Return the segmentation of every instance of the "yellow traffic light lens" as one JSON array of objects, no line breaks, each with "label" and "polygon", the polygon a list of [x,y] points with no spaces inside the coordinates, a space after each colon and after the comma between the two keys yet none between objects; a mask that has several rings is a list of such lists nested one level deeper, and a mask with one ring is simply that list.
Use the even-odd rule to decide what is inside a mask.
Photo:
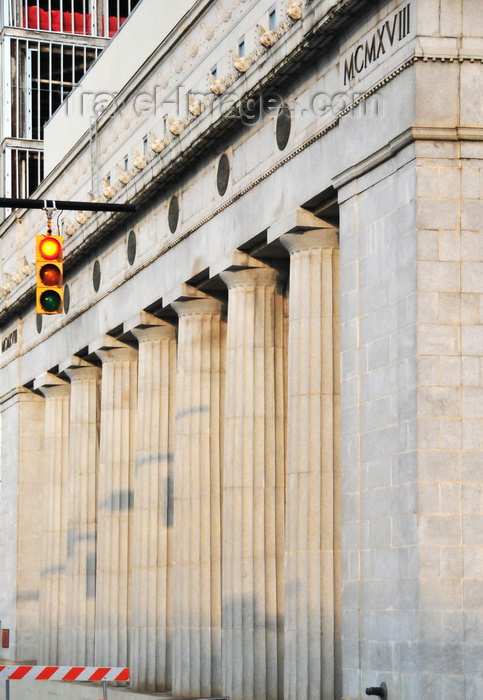
[{"label": "yellow traffic light lens", "polygon": [[48,260],[53,260],[59,257],[62,249],[60,243],[57,239],[53,237],[47,236],[40,241],[39,248],[39,252],[42,258]]},{"label": "yellow traffic light lens", "polygon": [[40,303],[43,310],[47,312],[54,312],[58,310],[61,304],[61,297],[59,293],[53,290],[49,290],[42,293],[40,297]]},{"label": "yellow traffic light lens", "polygon": [[44,285],[49,286],[53,286],[58,285],[60,281],[62,276],[61,271],[58,266],[52,264],[48,264],[43,266],[40,270],[39,274],[40,278]]}]

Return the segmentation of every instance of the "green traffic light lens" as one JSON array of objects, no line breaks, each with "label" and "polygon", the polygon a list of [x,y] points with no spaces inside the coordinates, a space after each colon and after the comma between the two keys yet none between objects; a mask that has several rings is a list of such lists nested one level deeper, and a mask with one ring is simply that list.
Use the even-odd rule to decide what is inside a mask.
[{"label": "green traffic light lens", "polygon": [[58,310],[61,304],[61,297],[59,293],[53,290],[49,290],[42,293],[40,297],[40,303],[43,309],[47,312],[54,312]]}]

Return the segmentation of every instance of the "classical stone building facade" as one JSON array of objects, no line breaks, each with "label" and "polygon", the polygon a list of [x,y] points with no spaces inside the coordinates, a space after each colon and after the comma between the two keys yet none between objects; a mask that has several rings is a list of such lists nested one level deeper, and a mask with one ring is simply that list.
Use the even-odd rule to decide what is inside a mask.
[{"label": "classical stone building facade", "polygon": [[[479,0],[238,0],[143,0],[45,130],[47,176],[34,195],[40,199],[126,202],[138,207],[132,214],[54,212],[54,226],[66,235],[64,314],[36,316],[34,296],[33,237],[46,229],[43,211],[16,211],[1,226],[1,398],[0,586],[1,662],[131,667],[131,693],[155,692],[185,698],[229,697],[233,700],[357,700],[368,687],[386,683],[391,700],[480,699],[483,692],[483,512],[482,508],[483,334],[483,11]],[[39,683],[35,694],[97,698],[98,688]]]}]

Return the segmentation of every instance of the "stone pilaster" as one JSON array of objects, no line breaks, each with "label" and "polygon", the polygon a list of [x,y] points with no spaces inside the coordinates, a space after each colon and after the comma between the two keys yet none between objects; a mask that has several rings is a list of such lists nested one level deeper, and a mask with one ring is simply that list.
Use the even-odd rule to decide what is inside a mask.
[{"label": "stone pilaster", "polygon": [[68,516],[68,475],[70,387],[68,383],[48,372],[35,379],[34,388],[42,393],[45,398],[45,460],[43,473],[44,493],[44,507],[43,530],[44,546],[43,567],[41,567],[40,600],[40,644],[39,663],[49,665],[64,665],[69,655],[69,641],[65,629],[67,605],[66,571]]},{"label": "stone pilaster", "polygon": [[129,562],[129,553],[132,549],[131,515],[133,504],[133,489],[136,442],[137,370],[138,352],[131,347],[111,337],[105,336],[89,347],[89,352],[95,352],[102,362],[101,414],[100,425],[100,446],[98,484],[96,612],[95,633],[95,666],[128,666],[128,652],[129,598],[128,594]]},{"label": "stone pilaster", "polygon": [[282,649],[280,621],[283,617],[283,514],[284,502],[283,349],[283,298],[280,292],[277,272],[253,261],[254,266],[222,272],[221,277],[229,289],[226,365],[226,383],[223,500],[223,692],[233,700],[273,700],[281,695]]},{"label": "stone pilaster", "polygon": [[192,697],[217,696],[221,691],[221,534],[220,477],[221,455],[220,417],[223,374],[223,326],[220,302],[209,298],[183,299],[171,304],[179,316],[175,470],[174,479],[174,521],[175,533],[174,556],[174,658],[173,695]]},{"label": "stone pilaster", "polygon": [[338,365],[338,232],[327,224],[327,228],[298,234],[290,233],[282,236],[281,241],[290,253],[290,277],[288,353],[287,460],[285,586],[285,681],[284,697],[288,700],[332,700],[335,696],[335,655],[339,581],[337,564],[339,531],[337,524],[339,466],[338,453],[339,374]]},{"label": "stone pilaster", "polygon": [[94,666],[96,569],[97,505],[97,491],[96,484],[99,454],[100,386],[101,369],[75,356],[65,364],[64,370],[71,383],[69,468],[68,473],[69,521],[67,548],[67,588],[69,592],[69,605],[67,611],[66,627],[69,637],[69,657],[66,664]]},{"label": "stone pilaster", "polygon": [[173,481],[175,390],[176,372],[176,334],[174,326],[144,313],[134,321],[135,327],[130,329],[139,342],[138,401],[138,434],[134,483],[133,537],[134,547],[130,555],[131,585],[131,647],[130,651],[131,685],[137,691],[162,691],[171,689],[172,663],[173,594],[172,583],[173,534]]}]

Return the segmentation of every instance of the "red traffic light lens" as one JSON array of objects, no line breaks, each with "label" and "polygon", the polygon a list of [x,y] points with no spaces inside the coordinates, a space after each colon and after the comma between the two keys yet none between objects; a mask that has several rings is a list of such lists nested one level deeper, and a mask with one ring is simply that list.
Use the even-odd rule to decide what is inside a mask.
[{"label": "red traffic light lens", "polygon": [[59,285],[62,276],[61,271],[56,265],[48,264],[43,266],[40,270],[39,274],[40,278],[44,285],[49,286]]},{"label": "red traffic light lens", "polygon": [[59,293],[53,290],[49,290],[42,293],[40,297],[40,303],[42,308],[47,312],[54,312],[58,310],[61,304],[61,297]]},{"label": "red traffic light lens", "polygon": [[39,252],[42,258],[49,260],[53,260],[59,257],[62,250],[60,242],[55,238],[50,236],[46,236],[40,241],[39,246]]}]

